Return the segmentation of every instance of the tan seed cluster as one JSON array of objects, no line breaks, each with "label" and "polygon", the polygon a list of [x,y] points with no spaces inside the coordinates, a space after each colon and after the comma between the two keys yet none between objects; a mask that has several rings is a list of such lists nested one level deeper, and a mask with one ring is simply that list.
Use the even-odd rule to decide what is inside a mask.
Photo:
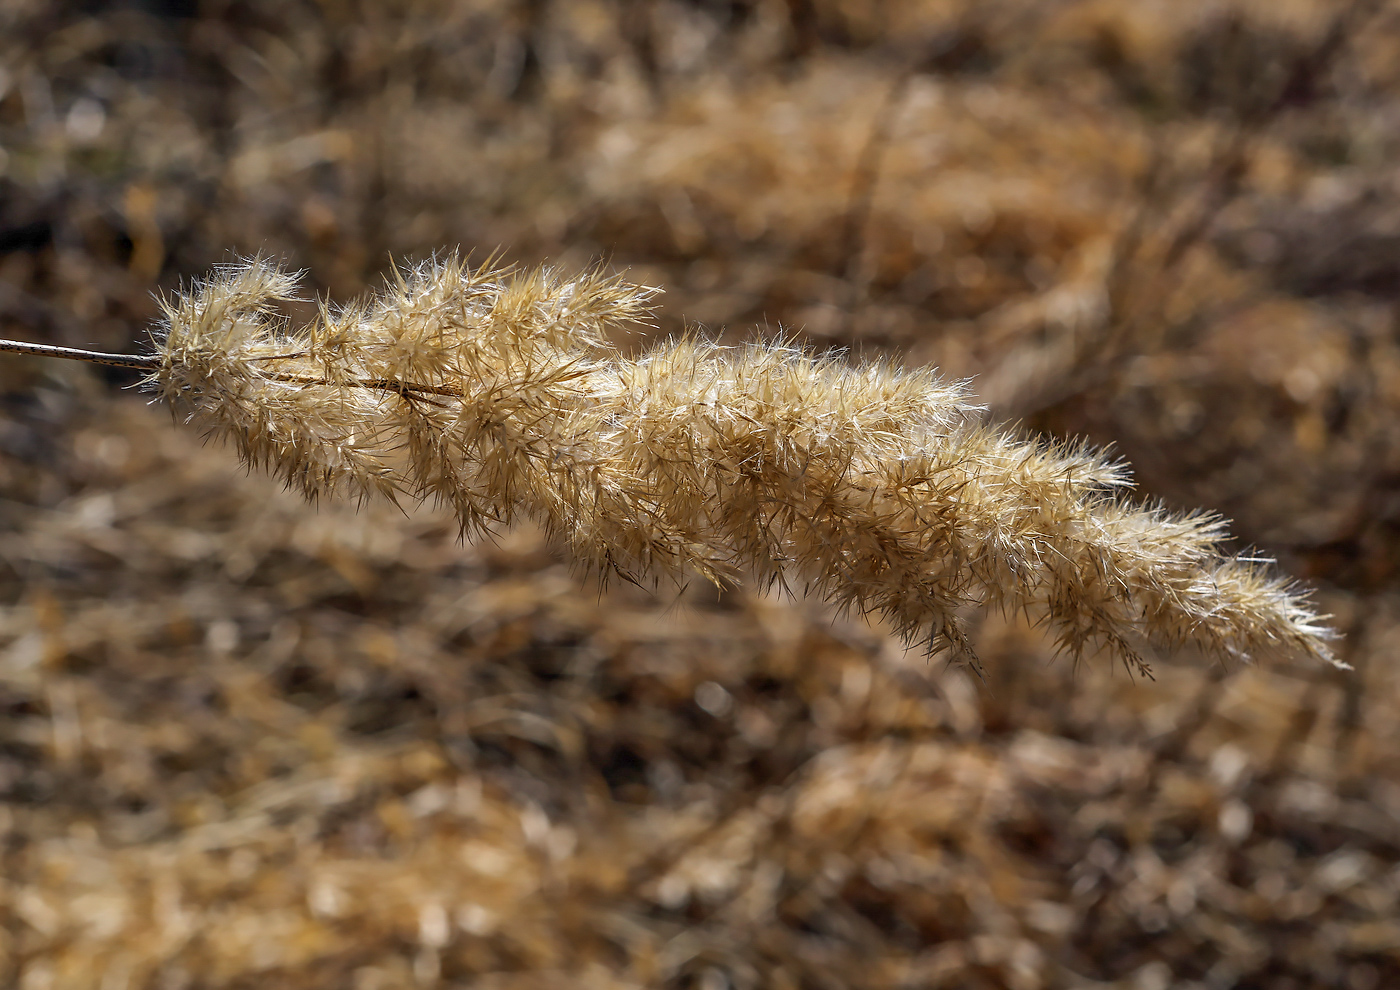
[{"label": "tan seed cluster", "polygon": [[548,270],[520,273],[448,259],[403,272],[378,298],[339,310],[324,306],[312,325],[291,329],[274,307],[297,292],[296,278],[261,260],[230,267],[167,303],[157,368],[146,383],[195,424],[234,441],[247,463],[272,470],[313,497],[324,492],[436,499],[451,506],[468,536],[525,515],[542,523],[584,564],[637,582],[699,574],[722,587],[748,581],[821,596],[841,607],[886,616],[901,633],[976,663],[961,618],[973,607],[1022,611],[1049,627],[1060,649],[1076,657],[1106,647],[1144,673],[1140,644],[1192,644],[1222,658],[1286,651],[1336,662],[1326,645],[1332,634],[1297,591],[1256,560],[1221,555],[1222,522],[1209,514],[1178,515],[1123,499],[1125,471],[1092,450],[1028,439],[984,423],[965,385],[879,360],[856,365],[780,342],[728,348],[691,337],[660,344],[635,360],[608,344],[608,327],[645,318],[654,290],[595,273],[570,278]]}]

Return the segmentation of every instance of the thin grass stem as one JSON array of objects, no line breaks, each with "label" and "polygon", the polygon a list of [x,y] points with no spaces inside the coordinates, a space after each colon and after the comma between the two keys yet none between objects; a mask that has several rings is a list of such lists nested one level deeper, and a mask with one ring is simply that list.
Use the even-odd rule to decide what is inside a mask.
[{"label": "thin grass stem", "polygon": [[128,355],[12,340],[0,340],[0,352],[5,352],[83,361],[87,363],[140,370],[155,370],[160,364],[160,355]]},{"label": "thin grass stem", "polygon": [[[161,355],[128,355],[6,339],[0,339],[0,352],[5,352],[82,361],[87,363],[140,370],[156,370],[160,365]],[[325,378],[273,372],[262,376],[271,381],[312,386],[347,386],[403,393],[418,393],[456,397],[462,397],[462,388],[456,385],[433,385],[390,379],[362,379],[345,382],[332,382]],[[285,360],[305,356],[302,352],[284,355],[274,355],[253,360]]]}]

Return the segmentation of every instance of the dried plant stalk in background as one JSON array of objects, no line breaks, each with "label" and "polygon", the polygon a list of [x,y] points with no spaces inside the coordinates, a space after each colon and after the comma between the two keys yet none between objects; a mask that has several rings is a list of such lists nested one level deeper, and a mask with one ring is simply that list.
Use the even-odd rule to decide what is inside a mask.
[{"label": "dried plant stalk in background", "polygon": [[447,260],[407,271],[379,298],[340,310],[324,307],[313,325],[291,330],[272,307],[295,293],[295,279],[261,260],[225,269],[170,302],[148,385],[192,422],[233,440],[246,461],[272,470],[307,493],[431,497],[451,505],[467,535],[524,515],[542,522],[581,562],[638,581],[697,573],[722,586],[750,579],[818,594],[840,606],[887,616],[902,633],[976,662],[959,617],[971,605],[1022,611],[1051,628],[1060,648],[1075,656],[1106,646],[1144,672],[1135,645],[1192,643],[1222,657],[1285,650],[1335,662],[1325,643],[1331,635],[1295,590],[1251,559],[1221,556],[1222,523],[1210,514],[1177,515],[1123,501],[1124,471],[1088,449],[1028,440],[982,424],[964,385],[878,361],[855,366],[780,343],[727,348],[689,337],[660,345],[633,360],[607,343],[607,326],[645,317],[652,290],[595,274],[569,279],[546,270],[519,274]]}]

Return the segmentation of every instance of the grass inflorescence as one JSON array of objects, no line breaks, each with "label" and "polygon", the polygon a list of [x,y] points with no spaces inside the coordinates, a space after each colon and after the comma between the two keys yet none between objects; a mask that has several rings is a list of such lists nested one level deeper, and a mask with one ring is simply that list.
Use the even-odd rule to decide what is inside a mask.
[{"label": "grass inflorescence", "polygon": [[1059,649],[1077,658],[1105,647],[1144,674],[1141,644],[1193,645],[1222,658],[1286,651],[1337,663],[1326,645],[1332,634],[1295,587],[1257,559],[1223,554],[1224,522],[1210,513],[1176,514],[1129,500],[1124,467],[1085,446],[1045,442],[986,424],[966,385],[883,360],[854,364],[780,341],[725,347],[690,335],[665,342],[632,359],[608,342],[609,328],[646,318],[654,290],[595,272],[579,276],[468,265],[454,256],[399,272],[379,297],[339,309],[322,304],[317,320],[293,329],[276,309],[297,293],[297,279],[264,259],[228,266],[169,301],[146,384],[189,421],[234,442],[246,463],[272,471],[309,496],[339,493],[435,500],[451,507],[467,537],[526,516],[544,525],[583,565],[639,583],[699,575],[722,587],[751,582],[819,595],[839,607],[885,616],[901,634],[976,664],[964,621],[969,609],[990,606],[1023,613],[1049,627]]}]

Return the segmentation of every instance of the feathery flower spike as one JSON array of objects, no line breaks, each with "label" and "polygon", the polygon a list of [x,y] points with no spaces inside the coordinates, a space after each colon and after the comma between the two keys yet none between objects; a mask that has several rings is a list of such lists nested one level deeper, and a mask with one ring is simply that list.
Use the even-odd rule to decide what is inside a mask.
[{"label": "feathery flower spike", "polygon": [[269,469],[307,494],[432,498],[452,507],[466,536],[525,515],[539,521],[583,563],[638,581],[697,573],[722,587],[753,580],[808,588],[840,607],[885,615],[900,633],[976,664],[961,616],[972,606],[1022,611],[1049,627],[1060,650],[1078,657],[1104,646],[1145,674],[1140,644],[1194,645],[1223,658],[1284,651],[1339,664],[1326,644],[1334,636],[1298,590],[1253,559],[1222,555],[1223,523],[1208,513],[1181,515],[1124,500],[1125,471],[1088,448],[1025,439],[983,423],[965,385],[879,360],[855,366],[781,342],[726,348],[690,336],[659,345],[633,360],[607,342],[608,326],[645,319],[654,290],[600,275],[468,267],[455,256],[401,272],[379,298],[338,310],[323,305],[313,324],[293,330],[275,313],[276,302],[295,297],[297,279],[262,259],[227,267],[164,304],[166,318],[153,355],[120,360],[150,370],[144,384],[193,423],[234,442],[245,462]]}]

